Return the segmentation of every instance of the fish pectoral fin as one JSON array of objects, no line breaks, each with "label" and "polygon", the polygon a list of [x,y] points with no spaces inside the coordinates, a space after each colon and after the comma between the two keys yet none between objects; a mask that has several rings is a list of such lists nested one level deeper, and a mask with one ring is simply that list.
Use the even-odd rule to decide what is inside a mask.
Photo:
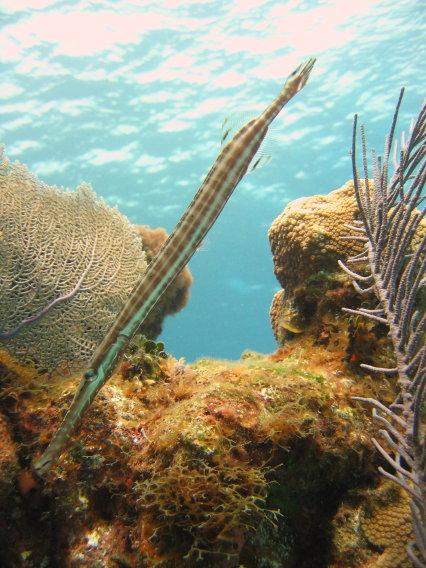
[{"label": "fish pectoral fin", "polygon": [[261,147],[252,160],[247,170],[246,175],[252,173],[252,172],[261,168],[270,162],[272,158],[271,154],[264,152]]}]

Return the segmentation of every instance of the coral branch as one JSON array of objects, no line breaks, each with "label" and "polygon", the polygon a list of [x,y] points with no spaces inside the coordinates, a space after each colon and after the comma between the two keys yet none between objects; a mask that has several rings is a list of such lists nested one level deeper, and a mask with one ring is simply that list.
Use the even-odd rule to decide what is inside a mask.
[{"label": "coral branch", "polygon": [[352,162],[355,194],[366,239],[366,254],[351,258],[347,262],[366,260],[371,272],[372,286],[363,290],[359,284],[370,280],[339,262],[341,268],[353,278],[356,290],[362,294],[373,291],[380,302],[380,310],[345,309],[346,312],[364,316],[388,325],[396,360],[396,367],[389,369],[362,364],[363,369],[398,376],[399,395],[390,408],[372,399],[353,398],[373,405],[373,416],[386,427],[380,431],[389,451],[374,439],[373,444],[395,471],[396,475],[380,468],[381,473],[404,488],[411,497],[412,518],[416,541],[409,545],[407,553],[415,566],[426,568],[426,437],[420,418],[425,399],[426,383],[425,363],[426,349],[424,343],[426,327],[423,301],[420,297],[426,271],[424,221],[425,210],[419,211],[426,175],[425,150],[426,126],[426,105],[422,109],[412,128],[407,142],[402,137],[400,158],[390,182],[388,178],[389,161],[396,124],[404,90],[402,88],[398,101],[390,130],[385,142],[384,159],[373,154],[373,183],[368,181],[367,149],[364,130],[361,126],[361,139],[364,182],[359,179],[356,156],[357,115],[354,119],[352,146]]}]

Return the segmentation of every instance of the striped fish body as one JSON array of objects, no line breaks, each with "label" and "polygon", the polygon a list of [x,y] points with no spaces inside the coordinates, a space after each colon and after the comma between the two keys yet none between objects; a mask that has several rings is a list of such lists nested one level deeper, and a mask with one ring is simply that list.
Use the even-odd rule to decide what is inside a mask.
[{"label": "striped fish body", "polygon": [[141,325],[167,288],[193,255],[223,208],[233,191],[247,171],[268,131],[268,127],[284,106],[306,83],[315,60],[311,58],[290,75],[278,97],[271,103],[259,117],[253,119],[243,126],[223,148],[188,208],[174,230],[148,267],[147,271],[133,291],[125,305],[96,351],[80,384],[73,401],[60,427],[42,456],[33,463],[33,470],[42,477],[57,457],[64,449],[69,438],[84,412],[89,406],[99,390],[112,374],[115,364],[132,336]]},{"label": "striped fish body", "polygon": [[254,138],[252,132],[257,125],[249,123],[243,127],[221,151],[193,200],[172,233],[149,265],[142,280],[134,290],[125,306],[107,335],[94,354],[90,367],[95,371],[102,360],[106,349],[114,342],[117,330],[123,331],[134,315],[140,322],[146,318],[164,292],[187,263],[200,245],[206,234],[215,221],[240,180],[246,172],[267,131],[267,127],[263,124],[258,126]]},{"label": "striped fish body", "polygon": [[96,351],[89,368],[95,372],[102,361],[106,352],[113,343],[118,333],[131,335],[135,332],[134,325],[138,327],[148,315],[168,287],[190,259],[215,221],[240,180],[245,175],[268,131],[268,127],[285,105],[306,83],[315,60],[310,59],[295,70],[288,78],[281,92],[259,117],[253,119],[243,126],[222,149],[194,198],[172,233],[151,263],[141,281],[134,290],[112,327]]}]

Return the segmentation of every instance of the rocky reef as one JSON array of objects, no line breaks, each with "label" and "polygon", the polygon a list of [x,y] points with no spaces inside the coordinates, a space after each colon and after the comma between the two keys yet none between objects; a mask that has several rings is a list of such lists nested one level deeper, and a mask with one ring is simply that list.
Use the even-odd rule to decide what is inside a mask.
[{"label": "rocky reef", "polygon": [[270,310],[271,325],[279,345],[305,331],[319,342],[327,341],[332,332],[340,329],[339,321],[342,316],[341,308],[356,303],[358,299],[350,280],[338,266],[338,260],[362,251],[361,245],[342,239],[347,233],[345,225],[353,222],[357,214],[357,207],[354,195],[353,182],[347,182],[344,186],[324,196],[320,195],[298,199],[288,204],[283,213],[274,220],[269,231],[269,238],[274,264],[274,272],[282,288],[274,296]]},{"label": "rocky reef", "polygon": [[[353,544],[352,517],[358,518],[355,507],[367,506],[361,491],[368,492],[368,502],[400,512],[400,501],[380,490],[376,472],[378,457],[371,444],[372,425],[364,410],[351,400],[352,395],[373,396],[389,401],[395,393],[379,379],[355,377],[344,363],[343,352],[319,344],[308,352],[287,346],[269,357],[247,352],[237,363],[203,360],[189,366],[164,355],[163,346],[139,339],[120,368],[97,397],[64,456],[42,484],[36,484],[26,471],[32,459],[44,448],[70,402],[78,377],[55,376],[44,382],[38,373],[18,366],[5,352],[1,356],[2,395],[0,403],[2,422],[0,477],[0,565],[12,568],[54,567],[230,566],[263,567],[362,566],[365,558],[379,559],[370,566],[389,566],[379,560],[395,542],[373,536],[373,529],[364,529],[363,541]],[[352,545],[358,553],[347,554]]]},{"label": "rocky reef", "polygon": [[[164,344],[136,335],[118,369],[94,401],[64,454],[42,482],[30,474],[31,462],[42,453],[62,419],[81,377],[57,372],[47,376],[33,368],[21,366],[7,351],[0,351],[0,565],[8,568],[148,568],[152,567],[287,568],[409,568],[405,545],[412,538],[408,498],[396,487],[381,479],[376,467],[384,462],[371,442],[376,426],[353,396],[371,397],[389,404],[395,397],[394,382],[359,370],[359,359],[379,365],[391,357],[385,326],[342,314],[341,308],[361,305],[347,277],[337,267],[337,258],[354,253],[349,244],[339,245],[343,212],[335,213],[344,202],[348,223],[355,213],[349,184],[327,196],[299,201],[270,228],[276,271],[286,288],[274,298],[270,317],[280,346],[271,356],[248,351],[235,362],[204,359],[190,365],[166,355]],[[164,300],[160,317],[185,303],[191,276],[185,271]],[[164,231],[139,228],[149,260],[165,239]],[[290,264],[297,251],[297,267]],[[150,330],[160,329],[153,321]]]},{"label": "rocky reef", "polygon": [[[400,377],[423,357],[421,329],[416,327],[416,319],[424,318],[424,301],[415,277],[407,283],[410,275],[422,273],[421,263],[426,235],[426,224],[419,209],[422,172],[418,173],[411,190],[403,188],[406,178],[397,170],[389,184],[395,193],[385,190],[387,166],[386,162],[378,177],[366,184],[360,180],[354,165],[355,193],[354,183],[350,182],[327,195],[300,199],[290,203],[273,224],[269,232],[276,276],[283,287],[274,297],[270,309],[271,324],[278,343],[282,348],[301,349],[308,353],[315,345],[325,345],[330,349],[343,348],[346,367],[357,373],[376,374],[384,383],[392,382],[390,368],[397,368]],[[409,472],[415,460],[399,449],[392,436],[404,440],[404,434],[388,423],[381,412],[373,411],[381,427],[380,434],[386,438],[385,447],[373,440],[388,465],[380,468],[385,477],[399,482],[398,476],[406,471],[399,463],[407,463],[407,481],[395,486],[382,482],[377,489],[353,492],[337,514],[334,524],[336,547],[347,561],[344,565],[363,565],[382,567],[423,565],[419,558],[425,554],[422,545],[422,513],[416,513],[425,506],[420,496],[414,505],[410,501],[425,475]],[[382,274],[394,260],[394,251],[398,251],[400,260],[393,264],[393,272],[386,282],[393,293],[398,292],[407,319],[417,334],[410,353],[405,353],[402,348],[408,341],[403,326],[390,308],[385,317],[377,317],[391,292],[380,288]],[[421,409],[414,418],[409,402],[414,396],[400,392],[394,404],[383,406],[381,397],[355,397],[364,402],[375,405],[396,420],[395,410],[400,400],[407,400],[407,408],[400,412],[408,423],[416,423],[419,432],[423,432]],[[422,130],[419,125],[425,119],[423,110],[404,152],[414,151]],[[362,227],[366,221],[365,207],[381,229],[379,245],[374,240],[378,235],[376,224],[367,238]],[[379,553],[376,559],[366,552],[365,542],[377,548]],[[423,384],[421,363],[412,384]],[[414,435],[408,433],[406,445],[411,453]],[[372,261],[372,250],[377,244],[383,248]],[[399,167],[402,171],[408,161],[404,153]],[[394,381],[398,389],[404,389],[404,380]],[[416,408],[420,409],[422,405],[420,392]],[[416,155],[419,163],[423,154],[420,149]],[[402,186],[396,191],[394,185],[400,182]],[[421,456],[421,441],[416,440]],[[346,238],[345,231],[351,232],[351,236]],[[418,354],[413,350],[416,344],[419,350]],[[395,199],[399,191],[400,203]],[[363,145],[364,163],[366,149]]]}]

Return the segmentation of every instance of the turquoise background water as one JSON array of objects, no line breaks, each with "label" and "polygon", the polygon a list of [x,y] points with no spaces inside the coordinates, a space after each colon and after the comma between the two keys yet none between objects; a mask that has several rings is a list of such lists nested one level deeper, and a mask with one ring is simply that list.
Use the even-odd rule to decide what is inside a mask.
[{"label": "turquoise background water", "polygon": [[291,1],[258,0],[222,1],[155,1],[72,2],[49,0],[0,0],[0,141],[5,144],[8,157],[22,161],[46,183],[74,187],[85,179],[110,204],[118,207],[132,222],[164,227],[171,232],[219,151],[222,119],[239,111],[244,117],[262,110],[279,91],[286,77],[302,60],[315,55],[318,59],[309,83],[277,119],[269,146],[274,160],[242,181],[190,265],[194,280],[190,303],[182,312],[166,321],[163,337],[170,354],[192,360],[201,356],[236,358],[246,349],[271,352],[275,345],[269,323],[269,305],[278,285],[274,276],[267,235],[269,225],[291,199],[333,190],[351,178],[349,152],[353,114],[360,113],[371,146],[381,150],[401,85],[407,87],[402,109],[399,132],[418,111],[424,96],[426,49],[426,5],[423,0]]}]

